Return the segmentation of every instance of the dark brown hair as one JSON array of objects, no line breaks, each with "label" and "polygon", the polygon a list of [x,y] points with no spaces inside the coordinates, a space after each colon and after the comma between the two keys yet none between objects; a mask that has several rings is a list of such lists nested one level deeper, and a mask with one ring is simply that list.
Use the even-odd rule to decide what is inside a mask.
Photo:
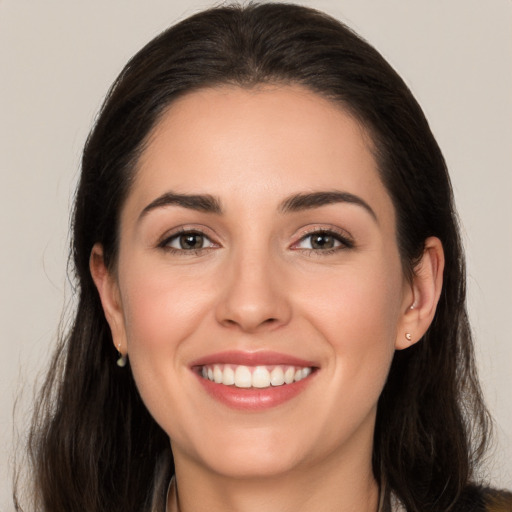
[{"label": "dark brown hair", "polygon": [[352,113],[372,136],[381,177],[393,201],[397,216],[398,243],[406,275],[411,275],[428,236],[438,236],[442,242],[446,259],[443,290],[434,321],[422,340],[410,348],[396,353],[379,403],[374,440],[373,463],[375,477],[395,493],[410,512],[447,511],[471,479],[477,461],[484,451],[489,422],[476,376],[470,330],[465,307],[465,270],[450,182],[444,160],[421,109],[404,82],[376,50],[341,23],[316,10],[282,3],[231,5],[204,11],[181,22],[155,38],[130,60],[110,90],[85,146],[73,220],[72,254],[78,303],[72,328],[58,348],[36,408],[30,439],[36,509],[51,512],[149,511],[158,459],[168,456],[170,473],[173,469],[168,438],[145,409],[129,369],[118,369],[110,331],[89,271],[89,257],[94,243],[101,242],[108,267],[115,268],[118,239],[118,220],[148,135],[170,103],[181,95],[197,89],[225,84],[247,87],[268,83],[298,84],[337,103]]}]

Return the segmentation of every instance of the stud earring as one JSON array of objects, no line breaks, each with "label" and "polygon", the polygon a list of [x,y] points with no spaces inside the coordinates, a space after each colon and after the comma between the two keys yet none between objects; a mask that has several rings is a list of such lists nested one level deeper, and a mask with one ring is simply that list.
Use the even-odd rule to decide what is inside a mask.
[{"label": "stud earring", "polygon": [[122,368],[126,366],[127,362],[127,354],[123,355],[120,350],[121,349],[121,345],[119,343],[118,348],[119,357],[117,360],[117,366],[121,367]]},{"label": "stud earring", "polygon": [[405,335],[406,339],[409,341],[413,340],[412,339],[412,335],[410,333],[406,332]]}]

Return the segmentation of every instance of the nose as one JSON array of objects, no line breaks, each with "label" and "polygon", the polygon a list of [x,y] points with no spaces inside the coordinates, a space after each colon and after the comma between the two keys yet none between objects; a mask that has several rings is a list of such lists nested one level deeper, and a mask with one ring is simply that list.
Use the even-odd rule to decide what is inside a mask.
[{"label": "nose", "polygon": [[226,327],[235,328],[245,332],[256,332],[275,329],[288,323],[291,317],[291,305],[287,296],[287,289],[283,270],[270,254],[266,254],[260,251],[258,254],[254,253],[241,255],[230,262],[228,270],[222,278],[220,299],[217,305],[216,312],[217,321]]}]

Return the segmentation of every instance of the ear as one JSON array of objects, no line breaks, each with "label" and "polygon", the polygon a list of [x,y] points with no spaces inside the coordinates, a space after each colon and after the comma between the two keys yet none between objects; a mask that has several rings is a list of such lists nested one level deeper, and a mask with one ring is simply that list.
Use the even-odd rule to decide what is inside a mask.
[{"label": "ear", "polygon": [[103,248],[101,244],[95,244],[92,249],[89,261],[90,272],[99,294],[105,316],[110,328],[115,347],[122,355],[126,355],[126,337],[123,312],[118,284],[116,279],[107,268],[104,261]]},{"label": "ear", "polygon": [[431,324],[433,320],[442,289],[445,258],[441,241],[435,237],[430,237],[425,240],[423,255],[413,270],[414,274],[410,283],[408,293],[404,294],[403,316],[399,326],[395,348],[399,350],[407,348],[421,339]]}]

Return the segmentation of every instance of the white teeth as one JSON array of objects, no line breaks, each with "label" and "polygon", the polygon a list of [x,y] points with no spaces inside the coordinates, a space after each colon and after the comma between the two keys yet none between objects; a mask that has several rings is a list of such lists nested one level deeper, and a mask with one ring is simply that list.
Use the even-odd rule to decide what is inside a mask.
[{"label": "white teeth", "polygon": [[312,367],[298,367],[277,365],[272,367],[262,366],[251,367],[242,365],[218,364],[211,366],[202,366],[201,372],[202,377],[216,383],[241,388],[267,388],[271,386],[279,386],[299,381],[309,376],[312,372]]},{"label": "white teeth", "polygon": [[295,371],[294,367],[288,367],[285,372],[284,375],[284,382],[287,384],[294,382]]},{"label": "white teeth", "polygon": [[252,376],[252,387],[260,388],[264,388],[269,387],[271,383],[270,380],[270,375],[267,369],[263,366],[259,366],[254,369]]},{"label": "white teeth", "polygon": [[248,367],[244,366],[237,366],[234,374],[235,382],[235,386],[241,388],[250,388],[252,385],[252,376],[250,371]]},{"label": "white teeth", "polygon": [[284,373],[282,368],[278,366],[277,366],[271,371],[270,376],[270,384],[273,386],[279,386],[284,384],[285,380]]},{"label": "white teeth", "polygon": [[222,383],[223,379],[223,372],[221,368],[217,365],[215,365],[214,368],[213,372],[214,382],[218,383]]},{"label": "white teeth", "polygon": [[235,374],[233,369],[228,364],[224,367],[222,383],[225,385],[234,385],[235,383]]}]

